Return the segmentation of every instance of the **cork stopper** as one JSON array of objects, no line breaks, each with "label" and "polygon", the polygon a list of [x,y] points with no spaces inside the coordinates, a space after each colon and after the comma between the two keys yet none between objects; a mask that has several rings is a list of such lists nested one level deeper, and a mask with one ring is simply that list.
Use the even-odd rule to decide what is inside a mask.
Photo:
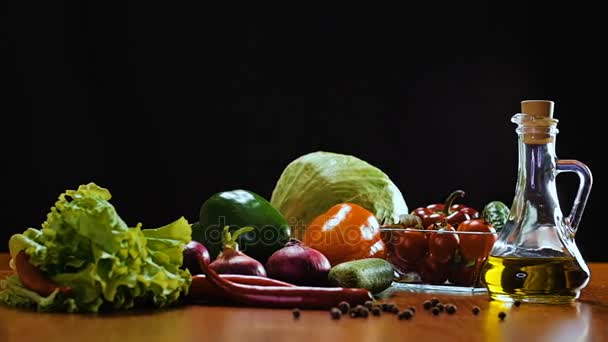
[{"label": "cork stopper", "polygon": [[526,100],[521,102],[521,113],[539,117],[549,118],[553,118],[554,102],[546,100]]},{"label": "cork stopper", "polygon": [[558,120],[553,118],[554,106],[554,102],[546,100],[526,100],[521,102],[521,116],[517,123],[522,127],[524,143],[529,144],[546,144],[554,142],[557,131],[556,127]]}]

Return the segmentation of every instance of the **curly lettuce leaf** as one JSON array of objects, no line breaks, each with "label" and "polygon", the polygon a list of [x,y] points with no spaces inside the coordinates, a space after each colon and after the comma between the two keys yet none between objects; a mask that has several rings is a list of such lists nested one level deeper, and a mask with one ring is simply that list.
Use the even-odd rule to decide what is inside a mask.
[{"label": "curly lettuce leaf", "polygon": [[35,292],[28,289],[23,286],[17,275],[13,275],[5,279],[0,281],[0,288],[5,289],[0,292],[0,301],[7,305],[24,309],[30,309],[42,312],[57,311],[75,312],[74,299],[57,298],[61,295],[58,290],[54,292],[50,295],[45,297],[40,295]]},{"label": "curly lettuce leaf", "polygon": [[0,292],[0,301],[13,306],[30,307],[40,311],[96,312],[104,308],[124,310],[140,305],[167,306],[175,303],[181,295],[187,293],[191,278],[189,272],[181,269],[183,247],[191,238],[191,227],[183,217],[168,225],[155,229],[142,230],[140,224],[130,229],[109,202],[111,196],[108,190],[91,183],[61,194],[42,225],[42,230],[30,228],[23,233],[12,236],[9,242],[9,249],[12,257],[23,249],[30,257],[30,262],[45,272],[49,278],[59,284],[72,287],[74,295],[68,299],[54,293],[47,297],[41,297],[24,288],[20,282],[12,277],[5,281]]}]

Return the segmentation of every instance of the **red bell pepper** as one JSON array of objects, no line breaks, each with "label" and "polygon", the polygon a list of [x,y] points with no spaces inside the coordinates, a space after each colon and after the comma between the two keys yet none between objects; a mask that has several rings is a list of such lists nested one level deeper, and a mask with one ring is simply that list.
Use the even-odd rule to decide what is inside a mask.
[{"label": "red bell pepper", "polygon": [[423,227],[430,229],[429,227],[439,220],[445,220],[451,225],[456,226],[460,223],[466,220],[475,219],[479,217],[478,211],[470,207],[468,207],[462,204],[452,204],[457,197],[463,197],[466,193],[461,190],[456,190],[447,198],[444,204],[433,204],[415,209],[412,214],[421,218]]}]

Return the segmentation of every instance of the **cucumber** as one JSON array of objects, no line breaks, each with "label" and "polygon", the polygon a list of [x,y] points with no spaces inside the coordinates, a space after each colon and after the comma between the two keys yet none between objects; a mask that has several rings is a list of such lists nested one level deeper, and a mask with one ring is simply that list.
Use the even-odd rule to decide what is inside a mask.
[{"label": "cucumber", "polygon": [[374,294],[380,292],[391,286],[394,276],[394,269],[392,265],[385,260],[377,258],[363,259],[341,263],[331,268],[328,277],[331,284],[335,286],[350,288],[363,288],[368,290]]}]

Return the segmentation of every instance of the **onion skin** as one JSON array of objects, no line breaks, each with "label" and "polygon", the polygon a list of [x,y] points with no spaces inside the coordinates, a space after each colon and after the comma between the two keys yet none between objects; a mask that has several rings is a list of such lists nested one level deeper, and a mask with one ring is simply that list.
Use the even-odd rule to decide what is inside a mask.
[{"label": "onion skin", "polygon": [[205,261],[208,265],[210,262],[210,256],[208,250],[200,243],[196,241],[192,240],[185,246],[182,253],[183,255],[183,264],[182,268],[189,270],[192,275],[202,274],[203,272],[200,266],[198,256],[200,255],[203,261]]},{"label": "onion skin", "polygon": [[229,226],[224,227],[223,250],[213,262],[208,266],[218,274],[235,274],[257,276],[262,277],[266,277],[267,275],[265,268],[260,262],[239,251],[237,240],[239,236],[253,230],[251,227],[243,227],[231,234],[229,231]]},{"label": "onion skin", "polygon": [[263,277],[267,277],[267,272],[261,263],[254,259],[238,251],[231,249],[225,249],[216,260],[211,263],[209,267],[219,274],[232,274],[247,275]]},{"label": "onion skin", "polygon": [[326,286],[328,281],[328,274],[331,268],[329,260],[320,252],[312,248],[304,246],[296,239],[291,239],[283,248],[275,252],[269,259],[266,264],[266,270],[269,277],[275,279],[299,285],[310,286]]}]

